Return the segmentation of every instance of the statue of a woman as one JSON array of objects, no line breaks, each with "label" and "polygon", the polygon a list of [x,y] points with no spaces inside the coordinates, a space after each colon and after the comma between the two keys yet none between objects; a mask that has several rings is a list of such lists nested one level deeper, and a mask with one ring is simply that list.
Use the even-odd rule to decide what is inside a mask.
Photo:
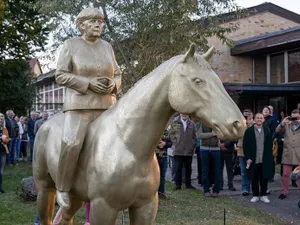
[{"label": "statue of a woman", "polygon": [[100,38],[104,16],[98,9],[88,8],[81,11],[78,15],[76,21],[76,25],[81,33],[81,37],[76,37],[65,41],[58,60],[55,77],[58,84],[67,88],[64,103],[64,112],[65,116],[62,140],[61,145],[61,152],[59,159],[56,187],[57,189],[57,201],[63,207],[68,208],[70,203],[69,198],[69,192],[72,187],[74,175],[76,168],[78,159],[88,126],[94,120],[113,104],[116,102],[116,95],[121,85],[121,80],[120,71],[116,61],[112,47],[109,43]]}]

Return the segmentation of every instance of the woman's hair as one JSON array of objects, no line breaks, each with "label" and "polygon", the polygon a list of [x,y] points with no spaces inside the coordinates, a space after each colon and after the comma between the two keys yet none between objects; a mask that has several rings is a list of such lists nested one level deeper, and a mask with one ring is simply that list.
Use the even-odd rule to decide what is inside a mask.
[{"label": "woman's hair", "polygon": [[27,122],[28,118],[24,116],[21,116],[20,118],[20,122]]},{"label": "woman's hair", "polygon": [[3,117],[4,118],[3,123],[3,127],[6,128],[6,126],[5,117],[3,113],[0,113],[0,117]]},{"label": "woman's hair", "polygon": [[[271,112],[271,110],[269,106],[264,106],[263,109],[267,108],[269,112],[270,114]],[[262,111],[263,111],[263,110],[262,109]]]},{"label": "woman's hair", "polygon": [[104,16],[102,12],[98,9],[94,8],[88,8],[84,9],[77,15],[76,20],[76,26],[82,35],[84,31],[80,28],[80,24],[87,20],[92,19],[100,19],[104,20]]}]

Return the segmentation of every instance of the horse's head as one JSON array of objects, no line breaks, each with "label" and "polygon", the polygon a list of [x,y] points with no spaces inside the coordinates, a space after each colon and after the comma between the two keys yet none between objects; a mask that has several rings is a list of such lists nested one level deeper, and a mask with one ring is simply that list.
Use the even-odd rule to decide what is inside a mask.
[{"label": "horse's head", "polygon": [[208,52],[203,55],[195,55],[195,46],[193,43],[189,50],[174,68],[171,73],[168,98],[172,108],[176,111],[194,116],[207,126],[213,129],[219,138],[225,140],[236,140],[242,136],[246,127],[245,119],[237,106],[226,91],[221,81],[214,71],[211,68],[208,61],[213,54],[214,48],[212,47]]}]

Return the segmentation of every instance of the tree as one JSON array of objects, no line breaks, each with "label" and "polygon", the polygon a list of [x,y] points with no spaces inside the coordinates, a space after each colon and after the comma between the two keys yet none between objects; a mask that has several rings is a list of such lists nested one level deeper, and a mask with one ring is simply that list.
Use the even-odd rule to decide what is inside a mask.
[{"label": "tree", "polygon": [[44,50],[44,46],[46,42],[49,31],[47,27],[47,18],[39,13],[34,5],[36,2],[36,0],[0,0],[0,60],[7,58],[20,58],[25,59],[32,55],[36,51]]},{"label": "tree", "polygon": [[25,114],[32,104],[32,100],[34,99],[35,93],[35,89],[31,82],[31,78],[29,65],[26,60],[6,60],[4,61],[0,61],[0,112],[5,113],[5,111],[9,109],[13,109],[16,113],[20,113]]},{"label": "tree", "polygon": [[[221,13],[239,10],[234,0],[130,0],[98,0],[90,1],[84,0],[80,1],[68,0],[54,0],[50,5],[46,4],[47,0],[39,0],[38,3],[41,12],[46,13],[53,18],[53,26],[55,32],[56,44],[67,38],[76,34],[75,26],[70,26],[70,23],[74,24],[75,17],[83,7],[90,6],[102,8],[105,16],[105,20],[104,39],[112,42],[116,50],[117,59],[123,70],[123,77],[125,88],[126,89],[143,76],[147,74],[164,61],[185,51],[191,42],[196,43],[200,50],[207,50],[207,38],[215,35],[224,42],[228,44],[231,42],[225,37],[227,33],[238,27],[234,24],[227,27],[221,26],[221,22],[225,20],[225,16],[215,16]],[[64,26],[65,23],[68,27]]]}]

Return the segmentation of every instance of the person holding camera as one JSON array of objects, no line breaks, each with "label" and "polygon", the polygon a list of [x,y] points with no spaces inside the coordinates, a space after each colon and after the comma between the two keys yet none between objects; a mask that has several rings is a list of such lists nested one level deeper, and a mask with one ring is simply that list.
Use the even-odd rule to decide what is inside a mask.
[{"label": "person holding camera", "polygon": [[6,156],[9,152],[8,151],[7,143],[8,143],[10,139],[9,138],[8,131],[6,128],[5,123],[5,119],[4,114],[0,113],[0,194],[1,194],[5,193],[2,186],[3,176],[4,168],[6,161]]},{"label": "person holding camera", "polygon": [[288,191],[288,187],[290,179],[290,173],[292,172],[293,166],[297,166],[300,165],[300,110],[296,109],[292,111],[291,116],[287,117],[277,126],[276,131],[278,133],[283,133],[284,137],[283,151],[282,158],[283,171],[282,180],[282,190],[279,199],[283,200],[287,197]]}]

